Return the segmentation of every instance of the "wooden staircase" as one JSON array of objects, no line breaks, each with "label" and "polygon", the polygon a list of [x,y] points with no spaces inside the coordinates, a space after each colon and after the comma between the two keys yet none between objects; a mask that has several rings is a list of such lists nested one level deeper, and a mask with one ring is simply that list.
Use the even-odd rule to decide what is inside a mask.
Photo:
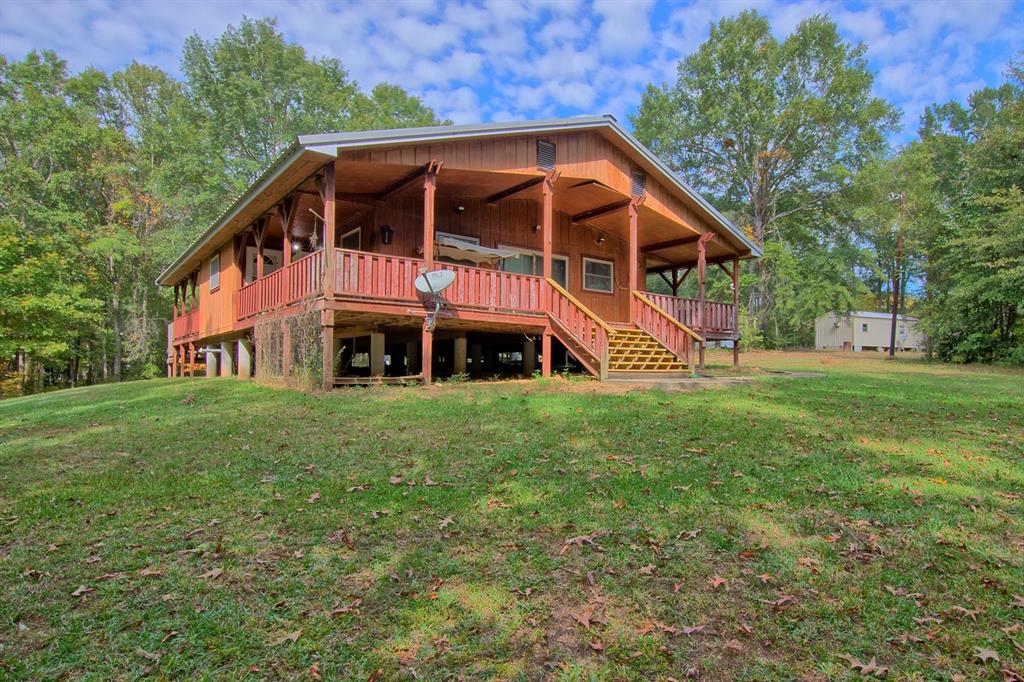
[{"label": "wooden staircase", "polygon": [[642,373],[677,373],[685,370],[685,364],[672,352],[647,332],[633,325],[613,326],[613,333],[609,334],[608,343],[608,367],[609,377],[614,377],[617,372]]}]

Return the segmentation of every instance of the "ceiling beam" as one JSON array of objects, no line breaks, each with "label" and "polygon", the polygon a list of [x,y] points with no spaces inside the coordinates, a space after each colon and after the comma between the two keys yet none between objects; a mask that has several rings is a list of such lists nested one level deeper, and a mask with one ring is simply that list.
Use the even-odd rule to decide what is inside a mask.
[{"label": "ceiling beam", "polygon": [[688,244],[697,242],[701,236],[698,234],[651,244],[640,247],[641,253],[645,253]]},{"label": "ceiling beam", "polygon": [[500,201],[514,195],[533,187],[544,181],[545,176],[538,176],[525,181],[489,196],[485,199],[487,204],[496,204]]},{"label": "ceiling beam", "polygon": [[625,208],[630,205],[631,199],[624,200],[598,207],[572,215],[570,220],[574,223],[578,223],[618,211]]},{"label": "ceiling beam", "polygon": [[380,201],[384,201],[407,189],[431,170],[435,165],[435,161],[431,162],[423,166],[415,169],[386,187],[381,192],[376,195],[376,200]]}]

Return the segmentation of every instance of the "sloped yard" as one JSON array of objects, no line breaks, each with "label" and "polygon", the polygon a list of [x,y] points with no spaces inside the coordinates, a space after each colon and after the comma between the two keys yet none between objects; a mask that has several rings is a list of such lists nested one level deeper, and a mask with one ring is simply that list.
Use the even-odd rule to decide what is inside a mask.
[{"label": "sloped yard", "polygon": [[749,384],[704,391],[629,391],[561,380],[410,388],[349,389],[326,396],[267,389],[230,380],[167,380],[72,390],[0,403],[0,677],[21,679],[175,677],[278,679],[564,680],[737,679],[1021,679],[1024,665],[1024,373],[858,357],[765,354],[746,362],[826,373],[819,379],[758,377]]}]

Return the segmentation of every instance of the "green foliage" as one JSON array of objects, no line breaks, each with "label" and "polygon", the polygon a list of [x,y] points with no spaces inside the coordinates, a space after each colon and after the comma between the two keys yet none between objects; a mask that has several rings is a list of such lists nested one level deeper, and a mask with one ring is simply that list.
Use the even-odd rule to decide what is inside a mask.
[{"label": "green foliage", "polygon": [[[182,83],[156,68],[136,63],[110,75],[91,68],[73,77],[57,54],[33,52],[17,63],[0,57],[0,317],[0,358],[18,357],[19,371],[38,378],[34,386],[150,376],[164,365],[166,324],[171,312],[170,297],[153,284],[162,265],[170,261],[299,134],[351,129],[437,124],[434,113],[395,85],[382,84],[364,95],[336,59],[310,59],[299,45],[287,44],[271,20],[246,19],[211,42],[193,36],[184,43]],[[319,371],[320,363],[310,360],[311,371]]]}]

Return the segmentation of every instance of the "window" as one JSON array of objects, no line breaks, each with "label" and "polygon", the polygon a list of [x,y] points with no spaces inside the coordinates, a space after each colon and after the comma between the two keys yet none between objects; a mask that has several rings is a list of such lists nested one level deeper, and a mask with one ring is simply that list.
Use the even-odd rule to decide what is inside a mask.
[{"label": "window", "polygon": [[611,262],[583,257],[583,287],[585,290],[609,293],[613,293],[613,270],[614,264]]},{"label": "window", "polygon": [[[532,250],[528,253],[524,253],[518,256],[501,259],[501,271],[540,276],[543,276],[543,254]],[[564,288],[568,288],[568,257],[553,254],[552,269],[552,278]],[[499,246],[499,248],[519,248],[513,247]]]},{"label": "window", "polygon": [[210,284],[210,291],[213,291],[219,288],[220,264],[220,256],[218,252],[212,256],[209,262],[210,272],[210,276],[209,280]]},{"label": "window", "polygon": [[361,227],[357,227],[341,236],[340,245],[342,249],[357,250],[361,250]]},{"label": "window", "polygon": [[480,245],[480,238],[471,236],[462,235],[440,231],[436,231],[435,236],[441,239],[441,237],[465,242],[476,245]]},{"label": "window", "polygon": [[867,333],[868,331],[868,324],[866,323],[862,323],[862,332]]}]

